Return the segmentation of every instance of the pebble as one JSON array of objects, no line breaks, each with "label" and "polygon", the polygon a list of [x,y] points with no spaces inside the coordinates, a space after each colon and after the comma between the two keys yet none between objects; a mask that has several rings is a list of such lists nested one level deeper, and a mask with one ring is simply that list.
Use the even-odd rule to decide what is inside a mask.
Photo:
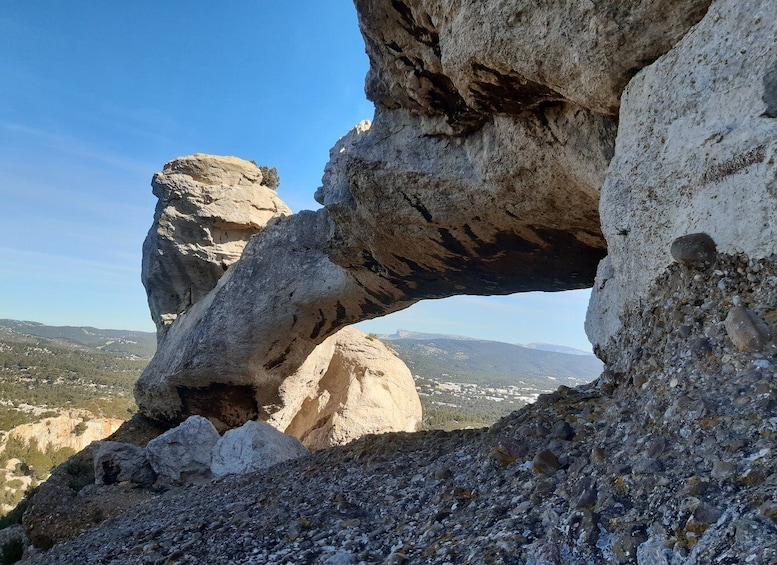
[{"label": "pebble", "polygon": [[714,262],[716,257],[716,245],[712,238],[706,233],[695,233],[676,238],[672,243],[670,248],[670,252],[675,261],[692,268],[702,268]]},{"label": "pebble", "polygon": [[754,313],[750,310],[741,306],[735,306],[729,310],[724,323],[728,336],[738,350],[746,352],[757,352],[762,351],[771,338],[771,331],[767,324]]},{"label": "pebble", "polygon": [[549,450],[544,450],[535,455],[532,461],[534,471],[538,473],[551,474],[559,470],[561,467],[559,460],[553,452]]}]

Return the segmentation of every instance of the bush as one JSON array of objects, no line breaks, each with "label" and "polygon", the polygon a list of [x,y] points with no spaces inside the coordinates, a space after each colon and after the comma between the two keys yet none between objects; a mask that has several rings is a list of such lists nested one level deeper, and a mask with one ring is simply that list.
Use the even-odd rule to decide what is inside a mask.
[{"label": "bush", "polygon": [[87,431],[88,427],[88,425],[86,419],[84,419],[75,426],[74,427],[72,433],[77,436],[81,436],[82,435]]},{"label": "bush", "polygon": [[280,184],[280,179],[278,173],[277,168],[273,167],[272,168],[265,166],[259,166],[260,171],[262,172],[263,178],[262,184],[273,190],[278,188]]},{"label": "bush", "polygon": [[5,543],[0,550],[0,565],[10,565],[19,561],[23,558],[24,546],[22,539],[16,538]]}]

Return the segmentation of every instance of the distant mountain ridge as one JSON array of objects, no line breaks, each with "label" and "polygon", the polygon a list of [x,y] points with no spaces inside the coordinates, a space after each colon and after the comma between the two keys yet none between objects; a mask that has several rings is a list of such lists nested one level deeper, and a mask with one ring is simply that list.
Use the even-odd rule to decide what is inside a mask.
[{"label": "distant mountain ridge", "polygon": [[124,330],[102,329],[91,327],[61,326],[49,326],[38,322],[7,319],[0,319],[0,329],[5,329],[19,334],[69,342],[105,352],[146,359],[151,359],[156,349],[156,334],[152,332],[145,332]]},{"label": "distant mountain ridge", "polygon": [[567,346],[537,342],[532,342],[527,344],[517,344],[520,346],[526,348],[539,350],[574,355],[587,355],[591,356],[594,354],[590,351],[587,351]]},{"label": "distant mountain ridge", "polygon": [[[381,334],[377,336],[382,340],[387,341],[392,341],[400,339],[417,340],[427,340],[444,339],[474,341],[487,341],[495,343],[507,343],[495,340],[483,340],[471,337],[452,334],[432,333],[419,332],[402,329],[398,329],[394,334]],[[532,342],[527,344],[509,344],[525,348],[574,355],[586,355],[593,356],[593,352],[562,345],[538,342]]]},{"label": "distant mountain ridge", "polygon": [[402,339],[415,340],[451,339],[452,340],[477,340],[477,338],[450,334],[417,332],[403,329],[399,329],[393,334],[381,334],[378,336],[381,340],[390,341]]},{"label": "distant mountain ridge", "polygon": [[[560,383],[572,386],[594,380],[602,372],[603,364],[596,357],[576,349],[540,344],[530,347],[493,341],[400,331],[384,339],[393,347],[413,372],[425,378],[438,378],[444,376],[450,381],[494,385],[510,385],[520,381],[533,384],[543,389],[556,388]],[[569,354],[566,349],[574,351]]]}]

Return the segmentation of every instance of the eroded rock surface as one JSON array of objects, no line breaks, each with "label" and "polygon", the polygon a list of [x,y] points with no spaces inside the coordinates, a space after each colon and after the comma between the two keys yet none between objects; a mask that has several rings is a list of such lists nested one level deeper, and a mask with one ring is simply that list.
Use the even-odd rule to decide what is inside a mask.
[{"label": "eroded rock surface", "polygon": [[751,258],[766,258],[777,251],[777,195],[773,157],[777,144],[776,102],[777,98],[777,49],[773,40],[777,31],[777,5],[768,2],[748,3],[722,1],[714,3],[706,17],[671,51],[633,79],[624,93],[615,153],[601,196],[602,228],[608,243],[608,256],[599,268],[586,325],[589,337],[607,360],[616,360],[617,333],[622,327],[622,316],[646,297],[649,287],[671,262],[670,245],[675,238],[696,233],[707,233],[723,253],[746,252]]},{"label": "eroded rock surface", "polygon": [[229,266],[237,260],[250,237],[257,233],[275,216],[291,214],[290,210],[276,195],[274,172],[239,158],[197,154],[171,160],[152,180],[153,193],[158,199],[154,220],[143,247],[142,280],[147,292],[150,310],[160,340],[176,317],[210,291]]},{"label": "eroded rock surface", "polygon": [[371,66],[366,88],[369,98],[385,108],[402,107],[426,114],[432,112],[445,115],[453,127],[472,127],[485,121],[493,114],[516,114],[551,102],[568,101],[601,113],[616,114],[621,92],[633,74],[669,50],[704,14],[711,0],[643,0],[621,3],[568,0],[550,3],[540,3],[523,0],[507,2],[484,2],[477,0],[356,0],[356,4]]},{"label": "eroded rock surface", "polygon": [[[269,418],[278,408],[278,388],[326,338],[347,325],[407,307],[418,300],[462,294],[502,294],[534,290],[564,290],[590,286],[605,248],[598,217],[598,195],[612,154],[619,94],[632,74],[670,48],[706,11],[708,0],[632,3],[625,7],[591,2],[570,2],[546,7],[522,2],[382,1],[356,3],[371,65],[366,92],[377,103],[373,124],[362,124],[335,145],[317,199],[325,208],[280,219],[251,240],[241,258],[211,291],[179,318],[138,384],[136,395],[141,409],[152,417],[177,421],[201,407],[191,405],[197,388],[227,413],[238,397],[257,401],[219,419]],[[165,407],[153,399],[166,398]]]}]

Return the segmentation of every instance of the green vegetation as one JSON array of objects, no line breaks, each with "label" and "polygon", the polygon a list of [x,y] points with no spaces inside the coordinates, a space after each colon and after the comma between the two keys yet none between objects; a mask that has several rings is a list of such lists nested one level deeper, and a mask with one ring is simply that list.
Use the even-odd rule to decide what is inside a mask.
[{"label": "green vegetation", "polygon": [[263,178],[262,184],[273,190],[278,188],[280,184],[280,178],[278,174],[277,168],[273,167],[272,168],[265,166],[259,166],[260,171],[262,172]]},{"label": "green vegetation", "polygon": [[40,337],[66,344],[78,344],[94,350],[126,357],[151,359],[156,349],[156,334],[151,332],[141,332],[122,330],[104,330],[91,327],[49,326],[34,322],[0,319],[0,336],[3,329],[9,330],[18,334]]},{"label": "green vegetation", "polygon": [[[146,365],[155,345],[155,336],[150,334],[68,327],[57,328],[26,322],[0,320],[0,431],[8,431],[17,426],[56,416],[69,409],[85,410],[95,418],[107,417],[127,420],[137,410],[132,393],[132,387]],[[61,464],[76,453],[72,448],[55,449],[48,446],[44,449],[34,439],[28,442],[16,436],[9,436],[0,455],[0,467],[6,467],[11,458],[20,460],[15,469],[0,473],[0,504],[16,508],[0,519],[0,528],[19,522],[25,506],[25,487],[33,488],[48,476],[52,468]],[[94,481],[93,469],[82,469],[76,463],[72,469],[72,486],[79,488]],[[7,547],[0,554],[0,565],[6,558],[15,560],[15,547]],[[89,416],[74,427],[73,434],[80,435],[87,431]],[[16,331],[8,326],[18,326]]]},{"label": "green vegetation", "polygon": [[493,341],[463,339],[441,336],[431,336],[423,339],[411,338],[390,339],[386,343],[408,366],[413,374],[423,407],[425,428],[449,430],[463,428],[488,426],[536,398],[538,394],[555,390],[561,384],[572,386],[592,380],[598,376],[603,366],[594,356],[577,355],[539,350]]},{"label": "green vegetation", "polygon": [[[95,409],[95,415],[112,414],[127,418],[132,409],[132,387],[147,363],[145,359],[129,358],[43,338],[24,336],[6,331],[0,333],[0,415],[0,429],[7,430],[19,424],[42,419],[43,415],[33,418],[15,409],[21,403],[58,409],[90,406]],[[112,399],[98,401],[100,397]]]},{"label": "green vegetation", "polygon": [[24,546],[22,539],[19,538],[13,539],[5,543],[0,550],[0,565],[10,565],[21,560],[23,556]]},{"label": "green vegetation", "polygon": [[[408,339],[393,339],[387,342],[414,373],[426,378],[443,378],[448,381],[470,383],[485,386],[515,385],[521,383],[544,389],[555,389],[561,384],[573,386],[594,380],[602,371],[602,362],[592,355],[574,355],[531,349],[515,345],[493,341],[442,338],[430,340]],[[550,381],[549,376],[556,379]]]},{"label": "green vegetation", "polygon": [[[0,466],[4,467],[12,458],[21,460],[20,470],[23,474],[39,480],[45,480],[52,468],[62,463],[77,452],[71,448],[52,449],[49,445],[44,450],[40,447],[35,439],[25,441],[15,436],[10,436],[7,441],[5,448],[0,454]],[[4,485],[13,489],[12,481]]]}]

